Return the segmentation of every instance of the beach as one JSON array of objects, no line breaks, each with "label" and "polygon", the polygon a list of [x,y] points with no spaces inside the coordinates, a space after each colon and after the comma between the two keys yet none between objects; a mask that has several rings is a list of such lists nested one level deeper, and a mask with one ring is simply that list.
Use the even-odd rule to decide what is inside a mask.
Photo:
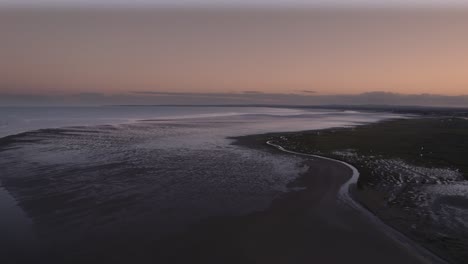
[{"label": "beach", "polygon": [[468,264],[468,19],[468,0],[160,0],[0,0],[0,199],[0,264],[383,264]]},{"label": "beach", "polygon": [[466,209],[468,202],[466,174],[466,164],[463,160],[465,148],[466,128],[468,124],[464,118],[438,115],[427,117],[417,117],[380,122],[353,128],[328,129],[319,131],[305,131],[297,133],[264,134],[258,141],[268,140],[282,146],[292,152],[304,153],[308,155],[319,155],[348,162],[359,169],[360,176],[352,193],[355,200],[393,229],[414,241],[409,244],[418,244],[451,263],[464,263],[466,256],[467,235],[465,231],[468,220]]},{"label": "beach", "polygon": [[17,244],[18,251],[4,251],[2,256],[14,263],[34,263],[38,260],[49,263],[155,263],[305,263],[318,262],[341,263],[351,259],[365,263],[426,263],[427,256],[393,238],[370,217],[339,198],[353,175],[353,170],[345,164],[330,160],[296,155],[283,152],[268,144],[263,133],[277,131],[282,134],[292,130],[299,131],[354,126],[400,116],[380,113],[348,113],[335,110],[303,112],[275,110],[271,113],[216,115],[178,119],[172,118],[159,119],[155,118],[119,125],[95,125],[35,130],[5,137],[0,140],[0,162],[2,187],[13,197],[18,206],[32,223],[33,244]]}]

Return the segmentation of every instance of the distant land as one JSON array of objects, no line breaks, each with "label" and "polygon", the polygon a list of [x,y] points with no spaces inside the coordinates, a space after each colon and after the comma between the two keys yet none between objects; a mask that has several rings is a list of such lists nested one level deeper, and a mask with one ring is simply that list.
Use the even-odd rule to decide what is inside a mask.
[{"label": "distant land", "polygon": [[264,104],[208,104],[204,105],[182,104],[158,104],[156,105],[116,105],[114,106],[135,107],[140,107],[144,106],[153,107],[260,107],[283,108],[312,109],[324,109],[347,110],[373,111],[411,114],[428,115],[437,115],[460,116],[468,116],[468,107],[435,107],[411,105],[399,106],[401,105],[375,105],[371,104],[365,105],[286,105]]}]

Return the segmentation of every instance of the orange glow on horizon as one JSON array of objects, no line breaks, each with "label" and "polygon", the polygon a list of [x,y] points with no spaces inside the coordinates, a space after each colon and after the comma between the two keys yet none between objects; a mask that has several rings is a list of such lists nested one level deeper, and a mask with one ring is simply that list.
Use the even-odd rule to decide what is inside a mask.
[{"label": "orange glow on horizon", "polygon": [[169,10],[96,12],[72,11],[0,11],[0,32],[3,42],[0,51],[0,92],[44,93],[48,92],[63,93],[92,92],[111,94],[145,90],[201,93],[256,91],[270,93],[295,93],[302,90],[312,90],[320,94],[355,94],[373,91],[383,91],[407,94],[419,94],[423,93],[453,95],[468,94],[468,10],[423,11],[373,10],[358,11],[334,10],[276,11],[200,11]]}]

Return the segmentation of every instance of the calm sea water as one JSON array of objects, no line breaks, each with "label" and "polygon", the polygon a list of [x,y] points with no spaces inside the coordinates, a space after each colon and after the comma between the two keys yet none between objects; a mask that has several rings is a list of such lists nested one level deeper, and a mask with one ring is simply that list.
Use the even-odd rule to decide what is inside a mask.
[{"label": "calm sea water", "polygon": [[266,208],[275,197],[288,190],[285,185],[307,169],[298,156],[278,155],[234,145],[228,137],[267,132],[304,130],[348,126],[398,117],[392,114],[274,108],[210,107],[96,107],[92,108],[0,108],[0,137],[35,130],[0,142],[0,230],[4,235],[0,237],[0,250],[4,254],[10,253],[13,259],[19,256],[13,252],[24,252],[25,248],[40,249],[41,253],[54,251],[67,252],[86,251],[87,241],[124,241],[135,244],[141,243],[142,236],[152,241],[164,235],[180,231],[190,225],[210,216],[237,215]]},{"label": "calm sea water", "polygon": [[121,106],[107,106],[105,107],[0,107],[0,137],[8,135],[37,129],[48,128],[55,128],[68,126],[87,125],[118,124],[133,122],[144,119],[164,119],[166,118],[179,119],[198,117],[223,116],[228,116],[257,113],[262,114],[269,114],[288,115],[301,113],[303,111],[291,109],[260,108],[244,107],[169,107]]}]

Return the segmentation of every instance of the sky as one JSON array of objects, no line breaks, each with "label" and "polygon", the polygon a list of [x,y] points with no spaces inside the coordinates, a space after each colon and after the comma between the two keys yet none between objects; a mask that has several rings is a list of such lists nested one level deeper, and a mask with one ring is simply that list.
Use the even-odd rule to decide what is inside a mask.
[{"label": "sky", "polygon": [[74,103],[161,103],[289,103],[318,104],[325,98],[331,101],[346,98],[347,103],[364,103],[369,94],[385,96],[401,102],[401,96],[420,99],[407,103],[422,104],[451,105],[458,97],[457,105],[465,105],[464,95],[468,95],[468,6],[468,1],[287,1],[216,1],[216,5],[211,1],[137,1],[133,2],[112,0],[84,1],[73,0],[65,1],[0,0],[0,104],[29,104],[61,101],[65,98]]},{"label": "sky", "polygon": [[134,0],[130,1],[126,0],[0,0],[0,4],[9,5],[23,5],[27,6],[38,5],[88,5],[94,6],[99,5],[114,5],[133,6],[137,5],[150,6],[197,6],[204,5],[209,6],[218,5],[227,5],[231,6],[235,5],[269,7],[270,6],[288,6],[292,5],[311,6],[350,6],[354,5],[363,6],[393,6],[397,5],[402,6],[441,6],[454,5],[458,6],[467,4],[467,0],[379,0]]}]

